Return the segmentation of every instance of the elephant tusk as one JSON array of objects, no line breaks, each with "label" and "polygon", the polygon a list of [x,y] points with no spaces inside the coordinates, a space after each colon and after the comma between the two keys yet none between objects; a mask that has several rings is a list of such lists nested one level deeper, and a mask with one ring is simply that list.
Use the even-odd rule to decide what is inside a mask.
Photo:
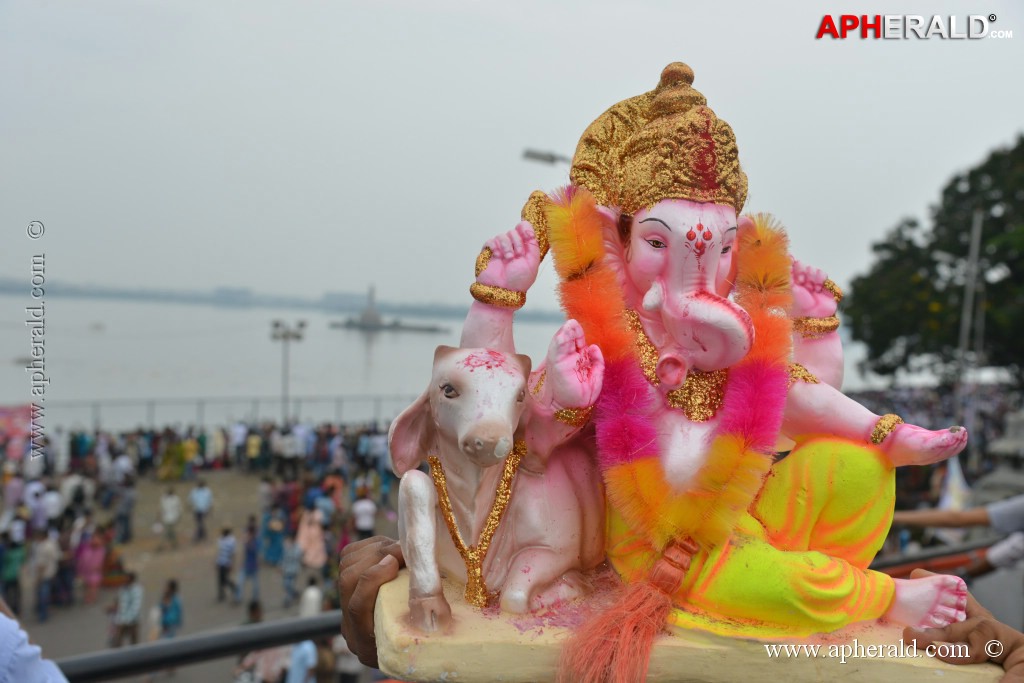
[{"label": "elephant tusk", "polygon": [[644,297],[642,303],[644,310],[652,312],[659,311],[662,309],[665,297],[663,286],[661,282],[655,282],[647,292]]}]

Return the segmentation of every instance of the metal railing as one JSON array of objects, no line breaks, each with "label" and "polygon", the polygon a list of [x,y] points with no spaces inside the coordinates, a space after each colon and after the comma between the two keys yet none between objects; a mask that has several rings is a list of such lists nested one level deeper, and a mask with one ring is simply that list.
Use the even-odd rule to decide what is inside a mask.
[{"label": "metal railing", "polygon": [[67,429],[81,427],[113,429],[157,428],[170,424],[182,424],[198,426],[226,426],[231,421],[241,420],[249,423],[279,420],[285,412],[294,419],[316,422],[352,423],[387,420],[395,416],[416,399],[415,395],[385,394],[358,394],[329,396],[297,396],[289,398],[287,411],[282,410],[281,396],[233,397],[210,397],[57,400],[46,402],[45,424]]},{"label": "metal railing", "polygon": [[878,571],[895,567],[956,555],[982,549],[990,546],[999,539],[993,538],[963,543],[954,545],[944,545],[931,548],[926,548],[912,554],[907,554],[878,558],[871,563],[869,568]]},{"label": "metal railing", "polygon": [[[292,618],[207,632],[123,648],[107,650],[60,659],[56,663],[71,683],[87,683],[114,679],[202,662],[270,647],[297,643],[304,640],[339,634],[342,614],[339,609],[312,617]],[[871,563],[871,569],[880,570],[896,566],[984,548],[992,544],[993,539],[927,549],[915,554],[889,558],[880,558]]]},{"label": "metal railing", "polygon": [[68,657],[55,661],[70,683],[85,683],[109,680],[211,660],[270,647],[290,644],[340,633],[341,611],[335,610],[312,617],[285,619],[215,631],[206,632],[156,642]]}]

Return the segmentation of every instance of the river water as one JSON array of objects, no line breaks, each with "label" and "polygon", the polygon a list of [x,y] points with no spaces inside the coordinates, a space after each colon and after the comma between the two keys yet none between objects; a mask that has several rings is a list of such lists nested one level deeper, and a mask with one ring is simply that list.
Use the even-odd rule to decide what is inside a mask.
[{"label": "river water", "polygon": [[[301,319],[308,321],[303,341],[290,343],[289,364],[290,414],[310,419],[343,420],[390,419],[426,387],[435,346],[458,344],[462,320],[409,319],[405,321],[448,327],[446,334],[386,331],[370,335],[360,331],[329,328],[329,322],[344,317],[320,312],[155,303],[113,300],[49,297],[45,309],[45,407],[47,427],[92,426],[98,417],[104,427],[119,429],[145,424],[223,424],[227,419],[281,418],[283,343],[271,339],[271,322],[278,318],[291,325]],[[25,308],[35,303],[27,296],[4,295],[0,299],[0,406],[31,402],[31,374],[25,370],[31,351]],[[516,347],[539,363],[558,324],[516,322]],[[846,388],[864,386],[854,370],[857,359],[864,357],[859,345],[848,345]]]}]

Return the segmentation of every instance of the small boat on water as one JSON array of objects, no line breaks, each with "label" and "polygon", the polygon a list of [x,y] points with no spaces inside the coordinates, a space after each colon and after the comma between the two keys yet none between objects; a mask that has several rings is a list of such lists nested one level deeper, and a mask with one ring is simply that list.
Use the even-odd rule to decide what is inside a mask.
[{"label": "small boat on water", "polygon": [[406,332],[447,333],[449,329],[441,326],[428,324],[409,324],[396,319],[389,322],[385,322],[376,307],[375,300],[375,288],[371,286],[368,293],[368,302],[366,308],[356,317],[350,317],[343,321],[334,321],[328,324],[331,329],[353,329],[368,332],[378,332],[383,331]]},{"label": "small boat on water", "polygon": [[329,323],[329,327],[336,329],[353,329],[370,332],[387,331],[401,331],[435,333],[448,333],[450,329],[436,325],[421,325],[404,323],[396,319],[389,322],[368,322],[358,318],[349,318],[343,321],[336,321]]}]

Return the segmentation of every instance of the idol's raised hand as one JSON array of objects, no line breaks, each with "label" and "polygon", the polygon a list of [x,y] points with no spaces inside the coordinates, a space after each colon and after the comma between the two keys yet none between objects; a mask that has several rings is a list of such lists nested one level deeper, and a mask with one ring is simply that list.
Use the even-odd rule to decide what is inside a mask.
[{"label": "idol's raised hand", "polygon": [[528,221],[522,221],[514,229],[499,235],[487,241],[477,261],[477,281],[482,284],[525,293],[533,284],[537,276],[540,260],[540,251],[534,229]]}]

